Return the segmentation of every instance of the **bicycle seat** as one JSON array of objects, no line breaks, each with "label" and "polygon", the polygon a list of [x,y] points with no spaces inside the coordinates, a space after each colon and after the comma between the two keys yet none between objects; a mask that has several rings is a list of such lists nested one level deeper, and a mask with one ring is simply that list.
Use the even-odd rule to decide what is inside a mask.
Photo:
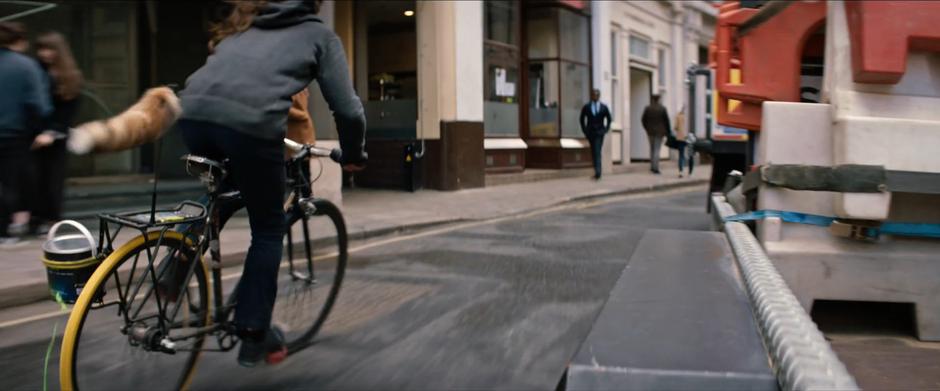
[{"label": "bicycle seat", "polygon": [[190,175],[197,178],[213,192],[217,189],[227,175],[227,171],[225,164],[200,156],[188,154],[181,157],[185,164],[186,172]]}]

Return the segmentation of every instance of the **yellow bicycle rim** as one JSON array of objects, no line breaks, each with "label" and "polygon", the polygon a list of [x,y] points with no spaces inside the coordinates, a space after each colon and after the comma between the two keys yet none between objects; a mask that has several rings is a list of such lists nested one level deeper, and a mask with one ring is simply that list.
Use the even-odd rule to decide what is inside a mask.
[{"label": "yellow bicycle rim", "polygon": [[[84,316],[88,310],[97,291],[105,282],[118,263],[125,259],[129,255],[149,242],[160,238],[161,232],[155,231],[149,233],[145,236],[139,236],[129,241],[109,255],[95,271],[86,283],[70,314],[64,333],[61,347],[60,362],[60,386],[63,391],[72,391],[76,388],[74,368],[74,355],[79,332],[84,320]],[[181,233],[174,231],[169,231],[163,234],[165,239],[176,239],[181,241],[185,238]],[[191,380],[194,366],[186,376],[183,388],[186,388]]]}]

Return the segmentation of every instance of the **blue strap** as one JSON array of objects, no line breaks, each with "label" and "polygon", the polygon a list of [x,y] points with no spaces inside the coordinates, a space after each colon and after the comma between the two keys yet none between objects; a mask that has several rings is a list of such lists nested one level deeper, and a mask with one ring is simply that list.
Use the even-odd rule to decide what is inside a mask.
[{"label": "blue strap", "polygon": [[[786,222],[812,225],[824,227],[829,227],[836,218],[832,217],[787,211],[771,210],[760,210],[740,214],[723,218],[727,222],[736,222],[760,220],[770,217],[776,217]],[[885,222],[878,227],[868,228],[878,234],[889,234],[903,236],[940,238],[940,224],[918,223]]]},{"label": "blue strap", "polygon": [[724,221],[729,222],[734,222],[760,220],[770,217],[777,217],[784,221],[792,223],[797,223],[828,227],[835,219],[831,217],[795,212],[774,210],[759,210],[736,215],[725,218]]},{"label": "blue strap", "polygon": [[904,223],[886,222],[881,225],[880,230],[881,233],[905,236],[929,237],[936,238],[940,238],[940,224],[914,223]]}]

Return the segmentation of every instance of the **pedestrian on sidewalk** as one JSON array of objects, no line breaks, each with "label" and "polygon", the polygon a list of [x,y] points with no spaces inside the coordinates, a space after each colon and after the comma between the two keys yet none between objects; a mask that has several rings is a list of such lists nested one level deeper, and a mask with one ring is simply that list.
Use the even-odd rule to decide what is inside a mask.
[{"label": "pedestrian on sidewalk", "polygon": [[[240,342],[238,363],[249,368],[266,359],[284,359],[286,348],[281,331],[270,324],[275,303],[278,271],[283,249],[284,223],[283,199],[286,183],[282,149],[293,96],[316,80],[334,116],[339,133],[344,169],[360,170],[368,159],[365,150],[365,116],[363,106],[353,87],[342,43],[335,33],[317,17],[321,0],[287,1],[255,1],[233,2],[230,15],[211,29],[210,54],[205,64],[187,79],[185,88],[179,93],[183,113],[177,125],[188,148],[192,153],[216,160],[229,159],[230,179],[241,192],[248,214],[252,237],[236,299],[235,321]],[[223,222],[235,212],[233,204],[220,211]]]},{"label": "pedestrian on sidewalk", "polygon": [[660,95],[652,95],[650,104],[644,110],[641,121],[644,128],[647,134],[650,145],[650,155],[651,171],[655,174],[660,174],[659,165],[660,153],[660,149],[666,136],[670,129],[670,122],[668,113],[665,107],[660,104]]},{"label": "pedestrian on sidewalk", "polygon": [[585,138],[589,141],[592,153],[592,159],[595,172],[594,179],[597,180],[601,178],[602,168],[602,149],[604,138],[610,127],[612,120],[611,114],[607,106],[599,101],[600,97],[600,89],[593,89],[591,95],[591,101],[584,105],[581,112],[579,122]]},{"label": "pedestrian on sidewalk", "polygon": [[67,158],[66,141],[69,129],[73,124],[78,109],[79,95],[83,79],[65,37],[57,32],[48,32],[39,36],[37,40],[37,58],[49,76],[50,84],[50,93],[54,110],[45,125],[45,130],[38,136],[33,144],[33,159],[36,177],[35,184],[35,192],[32,198],[30,230],[34,233],[43,234],[48,231],[49,225],[61,219]]},{"label": "pedestrian on sidewalk", "polygon": [[689,174],[691,175],[692,168],[691,155],[686,152],[691,152],[689,136],[685,125],[685,107],[683,106],[677,114],[674,127],[674,136],[677,142],[679,178],[683,177],[684,164],[687,157],[690,159],[689,164]]},{"label": "pedestrian on sidewalk", "polygon": [[[24,54],[29,46],[25,28],[18,23],[0,22],[0,85],[4,91],[0,95],[0,244],[7,245],[15,244],[19,240],[11,236],[10,230],[14,213],[27,209],[25,201],[28,195],[31,161],[30,148],[37,136],[37,130],[52,110],[47,80],[42,68],[35,61]],[[28,221],[17,221],[19,225],[28,224]]]}]

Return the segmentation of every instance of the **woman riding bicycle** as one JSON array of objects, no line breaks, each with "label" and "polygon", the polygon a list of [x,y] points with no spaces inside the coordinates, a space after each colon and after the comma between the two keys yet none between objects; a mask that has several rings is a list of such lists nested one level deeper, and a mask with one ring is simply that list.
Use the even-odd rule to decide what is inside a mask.
[{"label": "woman riding bicycle", "polygon": [[[271,327],[271,317],[275,302],[278,270],[282,255],[285,220],[283,205],[285,178],[283,143],[291,97],[316,80],[333,114],[339,131],[343,165],[346,170],[361,169],[368,158],[364,150],[365,119],[363,107],[352,86],[344,51],[339,38],[316,16],[321,0],[287,0],[283,1],[236,1],[228,17],[213,28],[209,55],[205,64],[188,78],[180,96],[183,113],[177,125],[189,150],[194,154],[221,161],[228,159],[230,182],[241,191],[249,216],[252,237],[236,299],[235,320],[242,343],[237,362],[250,368],[266,357],[282,356],[286,351],[280,331]],[[223,222],[235,211],[230,208],[220,212]]]}]

